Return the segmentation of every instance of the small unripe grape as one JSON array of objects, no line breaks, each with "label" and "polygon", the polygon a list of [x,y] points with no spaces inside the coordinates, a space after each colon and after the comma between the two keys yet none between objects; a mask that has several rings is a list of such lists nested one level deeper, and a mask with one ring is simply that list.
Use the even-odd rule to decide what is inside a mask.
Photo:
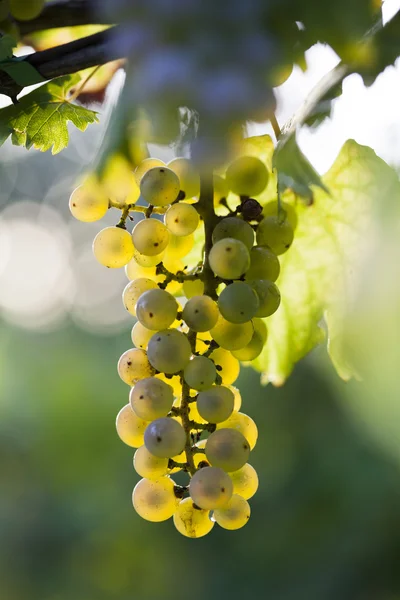
[{"label": "small unripe grape", "polygon": [[154,371],[148,359],[146,352],[141,349],[136,348],[125,351],[121,356],[118,363],[118,373],[121,379],[128,385],[133,386],[138,381],[142,379],[153,375]]},{"label": "small unripe grape", "polygon": [[144,433],[149,423],[138,417],[133,411],[129,403],[122,408],[118,414],[116,420],[116,426],[117,434],[124,443],[131,447],[138,448],[144,444]]},{"label": "small unripe grape", "polygon": [[199,222],[199,215],[196,209],[192,205],[181,202],[178,202],[169,207],[165,215],[164,221],[167,228],[172,234],[179,237],[182,236],[187,236],[193,233],[197,229]]},{"label": "small unripe grape", "polygon": [[78,220],[84,222],[93,222],[101,219],[107,212],[109,206],[109,202],[100,185],[92,178],[88,178],[85,183],[76,188],[71,194],[69,202],[69,207],[72,215]]},{"label": "small unripe grape", "polygon": [[169,241],[165,254],[166,259],[170,260],[179,259],[184,257],[192,250],[194,243],[194,239],[193,234],[183,237],[170,234]]},{"label": "small unripe grape", "polygon": [[256,279],[258,280],[252,280],[248,282],[257,294],[259,301],[259,307],[256,313],[256,317],[267,317],[276,312],[280,305],[281,297],[279,290],[273,282],[266,280]]},{"label": "small unripe grape", "polygon": [[168,477],[161,477],[156,480],[142,479],[136,485],[133,491],[132,499],[133,505],[137,513],[144,519],[154,522],[160,522],[169,519],[177,509],[179,501],[175,496],[174,487],[174,482]]},{"label": "small unripe grape", "polygon": [[269,176],[267,168],[258,158],[250,156],[242,156],[231,163],[226,173],[226,180],[229,187],[235,194],[247,196],[258,196],[266,187],[268,182]]},{"label": "small unripe grape", "polygon": [[218,307],[221,314],[228,322],[239,324],[244,323],[251,320],[257,312],[260,304],[257,294],[253,288],[245,282],[237,281],[227,286],[221,293],[218,300]]},{"label": "small unripe grape", "polygon": [[251,340],[254,330],[251,321],[240,324],[235,324],[228,321],[221,316],[220,316],[216,325],[210,332],[213,339],[223,348],[231,351],[240,349],[247,345]]},{"label": "small unripe grape", "polygon": [[133,256],[133,260],[140,266],[146,268],[154,267],[163,261],[165,255],[165,251],[161,252],[158,254],[151,256],[146,255],[142,254],[135,249]]},{"label": "small unripe grape", "polygon": [[242,219],[235,217],[225,217],[217,224],[213,231],[212,238],[213,244],[222,239],[229,238],[233,238],[241,241],[247,248],[250,251],[254,243],[254,237],[255,239],[254,231],[250,225]]},{"label": "small unripe grape", "polygon": [[93,242],[93,252],[96,259],[103,265],[109,268],[119,268],[125,266],[133,256],[134,248],[131,234],[127,231],[118,227],[108,227],[101,230],[96,236]]},{"label": "small unripe grape", "polygon": [[216,430],[208,437],[205,450],[207,459],[212,466],[219,467],[225,471],[231,472],[241,468],[247,462],[250,451],[249,443],[242,433],[234,429],[222,428]]},{"label": "small unripe grape", "polygon": [[173,374],[179,372],[185,368],[189,361],[192,353],[190,344],[186,335],[175,329],[165,329],[154,334],[148,344],[147,352],[148,358],[152,366],[158,371],[168,374]]},{"label": "small unripe grape", "polygon": [[168,458],[162,458],[152,455],[147,449],[145,445],[141,445],[135,452],[133,460],[133,464],[136,471],[140,476],[149,479],[158,479],[168,473]]},{"label": "small unripe grape", "polygon": [[130,393],[130,403],[133,410],[138,416],[147,421],[151,421],[158,418],[166,416],[171,409],[174,400],[172,388],[164,382],[154,377],[143,379],[135,384]]},{"label": "small unripe grape", "polygon": [[144,327],[154,330],[160,330],[167,329],[174,321],[177,315],[178,305],[176,301],[172,295],[165,291],[157,288],[144,292],[139,298],[136,305],[136,314],[138,319]]},{"label": "small unripe grape", "polygon": [[197,400],[197,408],[201,416],[208,422],[215,423],[226,421],[232,413],[234,406],[234,394],[230,389],[224,386],[216,385],[205,391],[201,391],[198,395]]},{"label": "small unripe grape", "polygon": [[134,228],[132,234],[132,238],[135,249],[140,253],[146,256],[156,256],[163,252],[167,247],[169,240],[169,232],[165,225],[160,221],[154,218],[148,218],[138,222]]},{"label": "small unripe grape", "polygon": [[190,160],[186,158],[175,158],[168,163],[168,167],[174,171],[178,177],[180,182],[180,189],[184,194],[184,199],[190,199],[200,194],[200,175]]},{"label": "small unripe grape", "polygon": [[238,279],[247,271],[250,266],[250,256],[247,248],[241,241],[231,238],[225,238],[215,243],[211,249],[209,256],[209,260],[211,268],[215,274],[223,279],[229,280],[234,279]]},{"label": "small unripe grape", "polygon": [[39,16],[43,9],[45,4],[45,0],[9,0],[10,11],[14,18],[21,21],[28,21],[33,19]]},{"label": "small unripe grape", "polygon": [[183,282],[183,292],[187,299],[191,299],[194,296],[202,295],[204,291],[204,283],[199,279],[194,280],[188,280]]},{"label": "small unripe grape", "polygon": [[123,303],[127,311],[131,313],[134,316],[136,316],[136,304],[140,296],[146,291],[157,288],[157,284],[151,279],[147,278],[140,278],[132,281],[127,284],[123,291],[122,297]]},{"label": "small unripe grape", "polygon": [[251,451],[255,447],[258,437],[258,430],[256,425],[253,419],[247,415],[240,412],[234,411],[231,415],[227,420],[223,422],[218,424],[217,429],[222,429],[227,428],[231,430],[235,430],[241,433],[245,437],[249,444]]},{"label": "small unripe grape", "polygon": [[294,231],[297,228],[298,220],[296,209],[293,205],[287,203],[281,200],[279,208],[277,201],[268,202],[263,208],[263,217],[271,216],[275,216],[279,215],[282,220],[287,220]]},{"label": "small unripe grape", "polygon": [[166,166],[162,160],[149,157],[151,158],[144,159],[137,167],[134,172],[135,180],[138,186],[140,186],[141,180],[144,175],[148,171],[152,168],[157,167],[162,167]]},{"label": "small unripe grape", "polygon": [[205,295],[191,297],[185,305],[181,316],[188,326],[188,327],[197,332],[204,332],[208,331],[214,327],[218,321],[219,313],[217,305],[209,296]]},{"label": "small unripe grape", "polygon": [[186,434],[179,422],[171,418],[165,417],[156,420],[149,424],[144,433],[144,440],[146,447],[150,453],[158,457],[164,457],[166,458],[175,456],[181,453],[185,446],[186,440]]},{"label": "small unripe grape", "polygon": [[236,530],[241,528],[246,525],[250,517],[251,510],[248,502],[242,497],[234,493],[227,505],[214,511],[213,518],[222,528],[229,530]]},{"label": "small unripe grape", "polygon": [[245,276],[246,280],[259,279],[266,279],[275,282],[280,273],[280,264],[277,257],[269,248],[261,246],[254,246],[250,252],[250,267]]},{"label": "small unripe grape", "polygon": [[247,500],[254,496],[258,488],[259,482],[257,473],[255,469],[247,462],[242,468],[236,471],[229,473],[233,483],[234,489],[233,488],[234,494],[238,494]]},{"label": "small unripe grape", "polygon": [[239,362],[231,353],[231,352],[222,348],[216,348],[210,355],[210,359],[213,360],[217,368],[218,374],[221,376],[223,385],[229,385],[235,382],[239,375],[240,371],[240,366]]},{"label": "small unripe grape", "polygon": [[259,224],[257,230],[257,243],[262,246],[268,246],[276,255],[280,255],[286,252],[290,247],[293,241],[294,235],[293,229],[287,220],[282,220],[277,216],[267,216]]},{"label": "small unripe grape", "polygon": [[209,511],[200,509],[194,507],[192,498],[185,498],[180,503],[177,510],[173,516],[173,521],[176,528],[180,533],[186,537],[193,538],[199,538],[204,536],[212,530],[214,523],[210,518]]},{"label": "small unripe grape", "polygon": [[254,330],[252,338],[248,344],[242,348],[238,350],[232,351],[232,355],[237,359],[241,361],[251,361],[260,355],[263,349],[265,342],[262,336],[259,332]]},{"label": "small unripe grape", "polygon": [[132,328],[131,337],[132,341],[136,348],[140,348],[141,349],[146,350],[150,339],[154,334],[154,330],[151,330],[144,327],[138,320]]},{"label": "small unripe grape", "polygon": [[142,177],[140,183],[140,192],[145,201],[154,206],[165,206],[170,204],[177,199],[180,189],[180,184],[178,176],[172,170],[167,167],[160,166],[149,169]]},{"label": "small unripe grape", "polygon": [[199,391],[209,389],[215,382],[217,372],[214,363],[209,358],[202,356],[195,356],[189,361],[184,370],[184,378],[186,383],[192,388]]},{"label": "small unripe grape", "polygon": [[213,510],[217,508],[225,506],[231,498],[233,491],[233,484],[228,474],[221,469],[216,467],[204,467],[196,472],[193,476],[190,482],[189,489],[190,496],[192,500],[196,505],[205,510]]}]

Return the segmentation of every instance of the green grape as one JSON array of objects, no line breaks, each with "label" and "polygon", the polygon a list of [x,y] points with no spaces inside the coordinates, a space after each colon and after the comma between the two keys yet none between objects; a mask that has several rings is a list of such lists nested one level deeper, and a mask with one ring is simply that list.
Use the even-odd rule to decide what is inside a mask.
[{"label": "green grape", "polygon": [[165,206],[170,204],[177,199],[180,189],[180,184],[178,176],[170,168],[162,166],[150,168],[142,177],[140,183],[140,192],[145,201],[154,206]]},{"label": "green grape", "polygon": [[72,215],[78,220],[84,222],[93,222],[101,219],[107,212],[109,205],[108,198],[103,192],[100,186],[90,177],[86,182],[75,189],[70,196],[69,207]]},{"label": "green grape", "polygon": [[215,385],[209,389],[200,392],[197,397],[197,408],[201,416],[207,421],[211,423],[217,423],[225,421],[228,419],[232,412],[234,407],[234,394],[229,388],[219,385]]},{"label": "green grape", "polygon": [[138,416],[147,421],[151,421],[158,418],[166,416],[171,409],[174,399],[172,387],[161,380],[153,377],[143,379],[135,384],[130,393],[130,403],[133,410]]},{"label": "green grape", "polygon": [[251,510],[249,504],[241,495],[233,494],[227,505],[214,511],[213,518],[222,528],[229,530],[236,530],[242,528],[249,521]]},{"label": "green grape", "polygon": [[210,358],[215,364],[217,368],[218,374],[221,376],[223,385],[229,385],[235,382],[239,375],[240,371],[240,366],[239,362],[236,358],[232,356],[231,352],[222,348],[217,348],[210,354]]},{"label": "green grape", "polygon": [[263,341],[264,345],[266,341],[268,336],[268,332],[267,327],[263,319],[259,318],[254,318],[252,321],[254,329],[261,337]]},{"label": "green grape", "polygon": [[276,312],[280,305],[281,297],[279,290],[275,283],[265,280],[258,279],[256,280],[252,280],[247,283],[256,291],[259,301],[259,307],[256,313],[256,317],[267,317]]},{"label": "green grape", "polygon": [[231,498],[233,491],[233,483],[229,476],[221,468],[215,467],[204,467],[196,472],[193,476],[190,482],[189,489],[190,497],[195,504],[202,509],[207,510],[213,510],[225,506]]},{"label": "green grape", "polygon": [[204,292],[204,283],[199,279],[194,280],[188,280],[183,282],[183,292],[186,298],[190,299],[194,296],[201,296]]},{"label": "green grape", "polygon": [[268,202],[263,208],[263,213],[262,213],[264,217],[282,215],[288,222],[291,226],[294,231],[297,227],[298,219],[296,210],[294,206],[285,202],[281,200],[279,209],[277,201]]},{"label": "green grape", "polygon": [[[194,464],[197,470],[199,467],[200,463],[207,463],[208,467],[209,465],[206,460],[205,453],[203,452],[199,452],[194,454],[193,458]],[[196,443],[194,447],[204,450],[206,445],[207,440],[203,439]]]},{"label": "green grape", "polygon": [[173,516],[173,521],[176,528],[180,533],[186,537],[193,538],[199,538],[205,536],[212,530],[214,523],[210,518],[209,511],[196,508],[195,507],[191,498],[185,498],[180,502],[177,510]]},{"label": "green grape", "polygon": [[140,348],[141,349],[146,350],[150,339],[154,334],[154,330],[150,330],[144,327],[138,320],[132,328],[131,337],[132,341],[136,348]]},{"label": "green grape", "polygon": [[149,424],[144,433],[144,442],[149,452],[155,456],[163,458],[167,458],[175,456],[181,453],[185,446],[186,440],[186,434],[181,424],[175,419],[166,417],[162,417],[155,420]]},{"label": "green grape", "polygon": [[214,174],[213,179],[213,189],[214,193],[213,200],[215,209],[220,209],[222,205],[220,203],[221,200],[226,199],[230,191],[227,183],[225,179],[218,175]]},{"label": "green grape", "polygon": [[164,251],[156,255],[149,256],[142,254],[135,249],[133,255],[133,259],[140,267],[147,268],[154,267],[163,261],[165,253]]},{"label": "green grape", "polygon": [[168,519],[173,516],[178,506],[179,501],[175,495],[174,488],[174,482],[168,477],[161,477],[156,480],[142,479],[137,483],[133,491],[132,500],[134,508],[139,515],[144,519],[154,522],[160,522]]},{"label": "green grape", "polygon": [[215,327],[210,330],[210,334],[217,344],[224,349],[232,351],[241,349],[249,343],[253,334],[253,326],[251,321],[240,324],[235,324],[228,321],[221,316],[220,316]]},{"label": "green grape", "polygon": [[209,256],[209,261],[211,268],[216,275],[226,280],[239,279],[247,271],[250,266],[250,256],[247,248],[241,241],[231,238],[225,238],[215,243],[211,249]]},{"label": "green grape", "polygon": [[212,238],[213,244],[222,239],[231,238],[241,241],[247,248],[250,251],[253,246],[255,236],[253,228],[244,220],[236,217],[225,217],[217,224],[213,231]]},{"label": "green grape", "polygon": [[127,311],[131,313],[134,316],[136,316],[136,312],[135,308],[138,300],[142,293],[151,289],[156,289],[157,285],[152,279],[146,278],[140,278],[129,282],[126,286],[123,291],[122,297],[123,303]]},{"label": "green grape", "polygon": [[192,250],[194,243],[194,238],[193,234],[183,237],[170,234],[168,246],[166,250],[165,255],[166,259],[171,260],[179,259],[184,257]]},{"label": "green grape", "polygon": [[152,455],[147,449],[145,445],[141,445],[136,451],[134,455],[133,462],[134,467],[139,476],[149,479],[158,479],[168,473],[168,458],[162,458]]},{"label": "green grape", "polygon": [[108,227],[101,230],[96,236],[93,242],[93,252],[95,257],[99,263],[109,268],[119,268],[125,266],[133,256],[134,248],[131,234],[127,231],[118,227]]},{"label": "green grape", "polygon": [[262,246],[268,246],[276,255],[280,255],[286,252],[290,247],[293,241],[294,235],[293,229],[287,220],[282,220],[277,216],[267,216],[258,224],[257,233],[257,243]]},{"label": "green grape", "polygon": [[[157,282],[160,278],[161,281],[163,278],[156,275],[156,270],[155,266],[145,267],[140,265],[136,262],[135,258],[132,258],[125,267],[125,273],[127,277],[130,281],[143,277],[152,279]],[[150,258],[149,256],[145,258]]]},{"label": "green grape", "polygon": [[187,337],[185,334],[175,329],[165,329],[154,334],[149,342],[147,351],[149,360],[152,366],[158,371],[168,374],[174,374],[184,369],[188,363],[191,357],[191,347]]},{"label": "green grape", "polygon": [[137,317],[141,324],[148,329],[157,330],[167,329],[174,321],[177,315],[178,305],[176,301],[172,295],[165,291],[157,288],[144,292],[139,298],[136,305],[136,311]]},{"label": "green grape", "polygon": [[10,11],[14,18],[21,21],[28,21],[33,19],[39,16],[43,9],[45,4],[45,0],[9,0]]},{"label": "green grape", "polygon": [[232,351],[233,356],[239,360],[245,362],[251,361],[260,355],[263,349],[264,345],[264,341],[261,335],[256,331],[254,330],[252,338],[248,344],[244,347],[239,350]]},{"label": "green grape", "polygon": [[135,180],[138,186],[140,186],[141,180],[145,173],[147,173],[151,168],[158,167],[162,167],[166,166],[162,160],[154,158],[147,158],[142,161],[137,167],[134,172]]},{"label": "green grape", "polygon": [[255,447],[258,437],[258,430],[256,425],[253,419],[247,415],[240,412],[234,411],[231,415],[226,421],[222,422],[217,425],[217,429],[224,429],[235,430],[241,433],[245,437],[249,444],[251,451]]},{"label": "green grape", "polygon": [[190,199],[200,194],[200,175],[190,160],[186,158],[175,158],[168,163],[168,167],[174,171],[178,177],[180,182],[180,190],[185,194],[184,199]]},{"label": "green grape", "polygon": [[126,404],[119,412],[116,419],[116,427],[117,433],[121,440],[127,445],[134,448],[138,448],[144,444],[144,433],[149,423],[138,417],[133,411],[130,404]]},{"label": "green grape", "polygon": [[187,204],[183,202],[178,202],[169,207],[165,215],[164,222],[169,232],[176,236],[187,236],[193,233],[197,228],[199,224],[199,215],[196,209],[191,204]]},{"label": "green grape", "polygon": [[221,314],[227,321],[237,324],[245,323],[253,318],[257,312],[259,307],[259,301],[256,291],[249,285],[241,281],[237,281],[227,286],[221,293],[218,300],[218,307]]},{"label": "green grape", "polygon": [[184,380],[190,387],[196,390],[206,390],[212,386],[215,382],[217,372],[214,364],[210,359],[203,356],[195,356],[189,361],[184,370]]},{"label": "green grape", "polygon": [[134,348],[126,351],[121,356],[118,362],[118,373],[121,379],[128,385],[133,386],[138,381],[142,379],[153,375],[154,371],[148,359],[146,352],[141,349]]},{"label": "green grape", "polygon": [[226,172],[226,180],[229,187],[235,194],[242,196],[258,196],[266,187],[268,182],[269,176],[267,168],[258,158],[250,156],[242,156],[231,163]]},{"label": "green grape", "polygon": [[215,302],[208,295],[203,295],[199,296],[193,296],[185,305],[182,314],[183,319],[190,329],[197,332],[205,332],[215,327],[218,320],[219,314],[218,308]]},{"label": "green grape", "polygon": [[225,428],[218,428],[208,437],[205,449],[207,459],[212,466],[218,467],[228,472],[236,471],[246,464],[249,456],[250,450],[249,442],[239,430]]},{"label": "green grape", "polygon": [[277,279],[280,273],[280,264],[277,257],[269,248],[261,246],[254,246],[250,252],[250,267],[245,276],[247,280],[258,279],[267,279],[273,282]]},{"label": "green grape", "polygon": [[234,494],[238,494],[247,500],[254,496],[258,488],[259,482],[257,473],[255,469],[247,462],[242,468],[236,471],[229,473],[233,483],[233,490]]},{"label": "green grape", "polygon": [[132,232],[132,238],[135,249],[141,254],[147,256],[157,256],[166,249],[169,241],[169,232],[165,225],[160,221],[154,218],[147,218],[137,223]]}]

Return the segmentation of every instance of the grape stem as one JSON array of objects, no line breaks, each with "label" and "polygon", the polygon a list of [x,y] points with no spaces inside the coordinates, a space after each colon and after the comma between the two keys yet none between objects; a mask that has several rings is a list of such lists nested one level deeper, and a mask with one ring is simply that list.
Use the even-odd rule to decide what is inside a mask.
[{"label": "grape stem", "polygon": [[176,281],[182,283],[185,281],[195,281],[200,278],[200,274],[186,274],[182,271],[178,271],[175,273],[173,273],[167,269],[161,261],[156,267],[156,275],[166,275],[166,280],[162,283],[168,283],[172,281]]},{"label": "grape stem", "polygon": [[282,133],[282,132],[276,117],[275,114],[272,114],[272,116],[270,118],[271,125],[273,129],[276,139],[277,143]]},{"label": "grape stem", "polygon": [[[135,204],[130,204],[123,208],[129,212],[139,212],[144,214],[148,211],[150,207],[143,206],[139,206]],[[167,209],[164,207],[152,207],[151,212],[153,214],[165,214]],[[116,209],[121,210],[121,206],[109,199],[109,207],[118,208]]]}]

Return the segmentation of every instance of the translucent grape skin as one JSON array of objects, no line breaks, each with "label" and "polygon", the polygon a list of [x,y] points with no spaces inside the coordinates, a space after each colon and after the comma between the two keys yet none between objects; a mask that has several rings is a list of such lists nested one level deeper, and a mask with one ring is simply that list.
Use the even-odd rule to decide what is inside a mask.
[{"label": "translucent grape skin", "polygon": [[259,300],[259,306],[255,316],[261,318],[267,317],[276,312],[280,305],[281,297],[278,287],[273,282],[266,280],[253,280],[248,282],[256,292]]},{"label": "translucent grape skin", "polygon": [[200,177],[191,160],[179,157],[170,161],[167,166],[175,172],[179,179],[180,183],[180,191],[184,193],[184,199],[190,199],[200,194]]},{"label": "translucent grape skin", "polygon": [[250,257],[249,252],[245,245],[239,240],[232,238],[225,238],[215,243],[211,249],[209,256],[209,260],[211,268],[215,274],[223,279],[228,280],[238,279],[247,272],[250,266]]},{"label": "translucent grape skin", "polygon": [[205,295],[194,296],[188,300],[183,309],[182,316],[188,327],[197,332],[204,332],[208,331],[214,327],[218,320],[219,313],[217,305],[209,296]]},{"label": "translucent grape skin", "polygon": [[189,361],[184,370],[184,378],[187,384],[193,389],[200,391],[209,389],[215,381],[217,373],[214,363],[209,358],[202,356],[195,356]]},{"label": "translucent grape skin", "polygon": [[136,471],[141,477],[149,479],[158,479],[168,473],[168,458],[162,458],[152,455],[147,449],[145,445],[141,445],[135,452],[133,460],[133,464]]},{"label": "translucent grape skin", "polygon": [[275,282],[279,276],[280,272],[280,264],[277,257],[269,248],[261,246],[254,246],[250,251],[250,267],[245,276],[246,280],[259,279],[266,279]]},{"label": "translucent grape skin", "polygon": [[145,159],[139,164],[135,170],[134,175],[136,183],[140,186],[141,180],[145,173],[152,168],[157,167],[162,167],[166,166],[162,160],[150,157],[150,158]]},{"label": "translucent grape skin", "polygon": [[145,201],[154,206],[165,206],[171,204],[177,199],[180,189],[180,182],[178,177],[171,168],[162,166],[150,168],[142,177],[140,183],[140,188],[141,194]]},{"label": "translucent grape skin", "polygon": [[199,538],[208,534],[213,528],[215,523],[210,518],[209,511],[200,509],[195,507],[191,498],[185,498],[180,503],[177,510],[173,516],[173,521],[176,528],[183,536],[190,538]]},{"label": "translucent grape skin", "polygon": [[102,191],[100,185],[96,185],[94,182],[88,181],[75,189],[70,196],[69,207],[72,215],[78,220],[84,222],[92,222],[100,220],[106,213],[108,209],[108,198]]},{"label": "translucent grape skin", "polygon": [[144,442],[149,452],[155,456],[163,458],[169,458],[180,454],[184,449],[186,441],[186,434],[183,428],[177,420],[167,417],[162,417],[151,422],[147,427],[144,434]]},{"label": "translucent grape skin", "polygon": [[186,335],[175,329],[166,329],[158,332],[153,335],[148,344],[147,353],[148,359],[150,363],[157,371],[168,374],[174,374],[183,370],[189,362],[192,353],[190,344]]},{"label": "translucent grape skin", "polygon": [[249,443],[242,433],[234,429],[222,428],[216,430],[208,437],[205,449],[207,459],[212,466],[218,467],[228,472],[235,471],[244,466],[248,459],[250,451]]},{"label": "translucent grape skin", "polygon": [[233,483],[233,490],[234,494],[238,494],[247,500],[254,496],[258,489],[259,481],[257,473],[255,469],[248,462],[241,468],[236,471],[229,473]]},{"label": "translucent grape skin", "polygon": [[228,474],[224,472],[221,468],[215,467],[204,467],[196,472],[193,476],[190,482],[189,489],[190,496],[193,502],[199,507],[204,510],[213,510],[225,506],[230,499],[233,493],[233,484]]},{"label": "translucent grape skin", "polygon": [[229,530],[236,530],[245,526],[250,518],[251,510],[248,502],[241,495],[233,494],[227,505],[214,511],[213,518],[222,528]]},{"label": "translucent grape skin", "polygon": [[148,343],[151,338],[154,334],[154,330],[150,330],[144,327],[138,320],[132,328],[131,337],[132,341],[136,348],[139,348],[145,350],[147,349]]},{"label": "translucent grape skin", "polygon": [[144,433],[149,423],[138,417],[133,411],[130,404],[126,404],[119,412],[116,419],[116,427],[117,433],[121,440],[127,445],[134,448],[138,448],[144,444]]},{"label": "translucent grape skin", "polygon": [[138,222],[134,228],[132,234],[132,238],[135,249],[140,253],[146,256],[156,256],[163,252],[167,247],[169,240],[169,233],[167,227],[160,221],[154,218],[148,218]]},{"label": "translucent grape skin", "polygon": [[170,206],[166,212],[164,221],[167,228],[172,234],[179,237],[182,236],[186,236],[192,234],[197,229],[199,222],[199,215],[196,209],[192,205],[181,202],[179,202]]},{"label": "translucent grape skin", "polygon": [[250,341],[247,345],[240,349],[232,352],[233,356],[238,360],[247,362],[253,360],[258,357],[261,353],[263,349],[265,342],[262,335],[257,331],[255,330],[252,337]]},{"label": "translucent grape skin", "polygon": [[287,220],[283,220],[276,216],[271,215],[271,216],[266,217],[258,224],[257,233],[257,243],[262,246],[268,246],[276,255],[280,255],[286,252],[292,244],[294,237],[293,229]]},{"label": "translucent grape skin", "polygon": [[241,412],[234,411],[231,415],[226,421],[222,422],[217,425],[217,429],[222,428],[227,428],[231,430],[235,430],[241,433],[245,437],[249,444],[251,451],[255,447],[258,437],[258,430],[256,425],[253,419],[247,415]]},{"label": "translucent grape skin", "polygon": [[211,336],[219,346],[227,350],[233,351],[234,350],[238,350],[246,346],[252,339],[254,329],[251,321],[240,324],[235,324],[228,321],[221,316],[220,316],[216,325],[210,332]]},{"label": "translucent grape skin", "polygon": [[258,196],[266,187],[268,182],[269,176],[267,168],[258,158],[250,156],[242,156],[233,161],[226,171],[226,180],[229,187],[235,194],[242,196]]},{"label": "translucent grape skin", "polygon": [[130,393],[130,403],[133,410],[138,416],[147,421],[151,421],[158,418],[166,416],[171,409],[174,400],[172,388],[167,384],[161,380],[154,377],[150,377],[141,380],[135,384]]},{"label": "translucent grape skin", "polygon": [[255,236],[253,228],[245,221],[237,217],[225,217],[217,224],[213,231],[212,238],[213,244],[222,239],[229,238],[233,238],[241,241],[247,248],[250,251],[253,246]]},{"label": "translucent grape skin", "polygon": [[134,248],[131,235],[128,231],[118,227],[108,227],[101,230],[96,236],[93,242],[93,254],[100,264],[109,268],[120,268],[126,265],[132,259],[134,252]]},{"label": "translucent grape skin", "polygon": [[134,348],[128,350],[122,354],[118,362],[118,373],[121,379],[128,385],[132,386],[141,379],[152,376],[155,373],[149,361],[146,352],[141,349]]},{"label": "translucent grape skin", "polygon": [[226,421],[233,412],[234,404],[234,394],[229,388],[220,385],[216,385],[205,391],[201,391],[197,397],[197,408],[202,418],[211,423],[217,423]]},{"label": "translucent grape skin", "polygon": [[173,322],[177,316],[178,305],[174,297],[166,291],[156,288],[143,293],[139,298],[136,305],[136,315],[141,324],[148,329],[155,330],[160,330],[167,329]]},{"label": "translucent grape skin", "polygon": [[200,279],[192,280],[188,280],[183,282],[183,292],[187,299],[190,299],[195,296],[202,295],[204,291],[204,283]]},{"label": "translucent grape skin", "polygon": [[123,303],[127,311],[134,316],[136,316],[136,304],[141,294],[148,290],[157,288],[157,284],[153,280],[149,278],[140,278],[129,282],[126,286],[123,291],[122,297]]},{"label": "translucent grape skin", "polygon": [[222,379],[222,384],[226,385],[230,385],[234,383],[238,377],[240,372],[240,365],[238,360],[228,351],[222,348],[217,348],[210,354],[210,358],[215,364],[217,368],[218,373]]},{"label": "translucent grape skin", "polygon": [[260,303],[257,293],[251,286],[244,282],[236,281],[226,287],[221,293],[218,300],[218,307],[221,314],[226,320],[232,323],[239,324],[249,321],[255,316],[259,308]]},{"label": "translucent grape skin", "polygon": [[142,479],[137,483],[133,491],[132,498],[133,505],[136,511],[143,519],[154,522],[160,522],[168,519],[172,517],[177,508],[179,501],[175,495],[174,488],[174,482],[168,477],[161,477],[156,480]]}]

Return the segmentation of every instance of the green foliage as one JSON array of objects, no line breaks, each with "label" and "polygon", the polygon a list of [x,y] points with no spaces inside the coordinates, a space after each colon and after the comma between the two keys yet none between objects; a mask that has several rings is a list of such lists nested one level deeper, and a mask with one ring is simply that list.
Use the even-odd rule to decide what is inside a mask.
[{"label": "green foliage", "polygon": [[0,39],[0,62],[12,58],[13,54],[13,48],[17,46],[17,42],[11,35],[5,34]]},{"label": "green foliage", "polygon": [[69,91],[76,86],[80,79],[78,75],[72,75],[58,78],[42,86],[23,97],[17,105],[10,106],[0,110],[0,146],[11,136],[12,144],[20,146],[24,146],[28,149],[33,147],[44,152],[52,148],[52,153],[56,154],[68,146],[69,138],[67,124],[70,120],[80,131],[85,131],[88,125],[98,121],[96,113],[83,107],[71,103],[68,98]]}]

